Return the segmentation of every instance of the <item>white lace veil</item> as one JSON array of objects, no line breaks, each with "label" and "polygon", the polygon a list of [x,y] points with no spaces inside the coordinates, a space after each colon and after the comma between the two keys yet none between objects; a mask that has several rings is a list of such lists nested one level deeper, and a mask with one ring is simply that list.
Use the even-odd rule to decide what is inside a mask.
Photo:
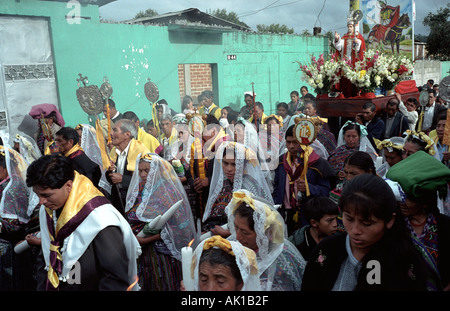
[{"label": "white lace veil", "polygon": [[[137,157],[135,170],[132,177],[127,194],[125,212],[129,211],[136,203],[136,199],[140,198],[141,200],[136,210],[136,216],[140,220],[147,223],[158,216],[163,214],[178,201],[183,200],[181,205],[161,230],[160,234],[162,239],[172,255],[172,256],[181,261],[181,248],[186,246],[195,238],[196,232],[191,208],[185,190],[171,164],[156,154],[148,153],[148,154]],[[141,160],[150,163],[150,169],[142,191],[140,189],[139,164]]]},{"label": "white lace veil", "polygon": [[[278,161],[279,157],[278,152],[269,152],[266,144],[262,144],[261,141],[267,141],[267,132],[265,131],[265,135],[262,131],[258,134],[256,130],[255,125],[246,120],[239,118],[237,124],[232,127],[228,126],[227,131],[234,140],[238,139],[237,142],[242,144],[248,147],[256,153],[262,171],[270,190],[272,193],[273,188],[274,170],[278,165]],[[234,133],[229,133],[230,129],[236,130],[240,126],[244,126],[244,134],[243,141],[236,137],[235,137]],[[267,163],[266,159],[271,160]]]},{"label": "white lace veil", "polygon": [[385,149],[386,149],[390,152],[392,152],[394,148],[392,146],[403,147],[405,139],[402,137],[391,137],[391,138],[383,140],[384,141],[375,140],[378,149],[382,148],[381,150],[382,164],[376,167],[376,172],[378,176],[384,177],[389,169],[390,169],[390,165],[386,161],[385,154]]},{"label": "white lace veil", "polygon": [[7,144],[8,138],[2,135],[3,144],[0,148],[0,153],[5,159],[6,168],[8,173],[9,179],[0,181],[0,183],[7,183],[2,192],[0,203],[0,214],[1,218],[16,219],[24,223],[28,222],[30,216],[39,202],[37,195],[33,192],[31,188],[26,186],[26,173],[28,166],[27,162],[19,153],[14,150]]},{"label": "white lace veil", "polygon": [[88,157],[94,162],[99,165],[102,172],[101,178],[99,182],[99,186],[110,194],[111,192],[111,185],[107,180],[105,175],[107,171],[103,167],[102,157],[100,147],[96,135],[96,129],[88,124],[81,124],[82,128],[82,133],[80,142],[80,146]]},{"label": "white lace veil", "polygon": [[216,153],[214,161],[214,169],[210,184],[210,192],[203,217],[203,221],[207,220],[211,213],[212,207],[221,191],[226,177],[223,172],[222,163],[225,149],[234,150],[234,152],[227,152],[225,157],[231,157],[230,154],[234,154],[235,164],[236,169],[233,184],[233,192],[239,189],[245,189],[266,200],[273,203],[273,199],[268,185],[263,172],[260,167],[259,162],[254,151],[240,143],[225,141],[219,147]]},{"label": "white lace veil", "polygon": [[[258,270],[258,266],[255,252],[249,248],[245,247],[238,241],[232,241],[224,240],[229,242],[242,278],[244,284],[241,291],[260,291],[261,289]],[[204,250],[204,245],[214,239],[219,238],[215,236],[201,242],[194,251],[193,256],[192,265],[194,269],[191,269],[194,285],[194,290],[199,291],[199,267],[200,259]],[[213,247],[217,248],[219,247],[215,246]]]},{"label": "white lace veil", "polygon": [[15,136],[14,141],[19,143],[19,148],[20,154],[24,157],[28,164],[30,164],[35,160],[42,156],[42,154],[39,149],[35,140],[29,136],[23,133],[19,133],[21,134],[16,134],[16,138]]},{"label": "white lace veil", "polygon": [[228,225],[231,235],[228,239],[232,241],[237,240],[236,231],[234,224],[235,210],[240,204],[244,202],[249,206],[253,208],[254,231],[256,232],[256,243],[258,247],[257,256],[260,279],[263,290],[285,290],[300,289],[304,268],[306,263],[302,256],[293,244],[287,240],[287,230],[282,217],[272,204],[256,197],[247,190],[239,190],[234,192],[232,200],[226,208],[228,219]]},{"label": "white lace veil", "polygon": [[367,129],[365,126],[355,122],[351,121],[347,121],[341,128],[339,132],[337,144],[337,148],[338,147],[345,144],[344,135],[344,129],[347,125],[351,124],[355,124],[359,126],[360,128],[360,138],[359,151],[363,151],[368,153],[377,155],[376,151],[369,140],[367,136]]}]

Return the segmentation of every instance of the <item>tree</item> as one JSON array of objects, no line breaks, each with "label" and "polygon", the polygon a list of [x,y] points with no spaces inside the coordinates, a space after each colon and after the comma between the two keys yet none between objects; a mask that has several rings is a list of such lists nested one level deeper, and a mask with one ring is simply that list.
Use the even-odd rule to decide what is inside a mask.
[{"label": "tree", "polygon": [[286,25],[274,24],[269,25],[269,26],[261,24],[259,24],[258,23],[257,28],[258,33],[267,33],[286,34],[292,34],[294,33],[294,29],[292,28],[288,28]]},{"label": "tree", "polygon": [[241,21],[240,20],[238,16],[234,11],[229,12],[228,13],[226,9],[217,9],[213,11],[207,11],[207,13],[214,16],[230,22],[236,24],[250,29],[250,27],[245,23]]},{"label": "tree", "polygon": [[158,13],[158,12],[152,9],[146,9],[148,10],[138,12],[134,17],[135,19],[145,17],[152,17],[160,15]]},{"label": "tree", "polygon": [[435,57],[439,57],[450,58],[450,21],[448,20],[450,16],[450,4],[447,4],[447,8],[440,8],[436,14],[428,13],[428,15],[424,18],[423,23],[426,26],[430,27],[430,33],[427,39],[427,49],[430,55]]},{"label": "tree", "polygon": [[311,36],[312,35],[308,29],[304,29],[300,35],[305,36]]}]

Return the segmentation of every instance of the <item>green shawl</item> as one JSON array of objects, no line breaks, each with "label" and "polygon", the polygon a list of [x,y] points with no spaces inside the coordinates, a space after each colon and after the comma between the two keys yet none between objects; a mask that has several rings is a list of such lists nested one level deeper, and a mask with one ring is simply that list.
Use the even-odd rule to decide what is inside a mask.
[{"label": "green shawl", "polygon": [[423,151],[418,151],[404,159],[390,168],[387,173],[386,177],[399,183],[407,195],[416,198],[421,198],[434,191],[439,191],[439,196],[443,197],[447,195],[447,186],[450,181],[450,169],[442,163]]}]

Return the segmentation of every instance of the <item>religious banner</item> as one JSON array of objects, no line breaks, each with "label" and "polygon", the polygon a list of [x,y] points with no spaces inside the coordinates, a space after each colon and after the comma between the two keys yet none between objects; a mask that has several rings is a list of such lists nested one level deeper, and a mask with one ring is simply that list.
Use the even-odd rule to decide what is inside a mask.
[{"label": "religious banner", "polygon": [[404,55],[412,59],[413,38],[412,19],[413,5],[411,0],[361,0],[361,9],[364,15],[363,20],[363,33],[366,43],[366,47],[376,49],[390,53]]}]

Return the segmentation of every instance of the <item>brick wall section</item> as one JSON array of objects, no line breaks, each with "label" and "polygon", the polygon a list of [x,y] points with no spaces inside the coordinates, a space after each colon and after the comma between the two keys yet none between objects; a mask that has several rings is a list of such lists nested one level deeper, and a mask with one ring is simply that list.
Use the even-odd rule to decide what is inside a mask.
[{"label": "brick wall section", "polygon": [[181,100],[186,95],[185,86],[185,72],[183,64],[179,64],[178,67],[179,88],[180,92],[180,96]]},{"label": "brick wall section", "polygon": [[[207,90],[212,90],[212,83],[211,64],[190,64],[190,87],[186,83],[184,65],[179,63],[178,68],[179,83],[180,95],[180,103],[185,95],[190,95],[193,99],[195,104],[197,104],[197,97],[202,91]],[[189,93],[189,88],[191,89]]]}]

